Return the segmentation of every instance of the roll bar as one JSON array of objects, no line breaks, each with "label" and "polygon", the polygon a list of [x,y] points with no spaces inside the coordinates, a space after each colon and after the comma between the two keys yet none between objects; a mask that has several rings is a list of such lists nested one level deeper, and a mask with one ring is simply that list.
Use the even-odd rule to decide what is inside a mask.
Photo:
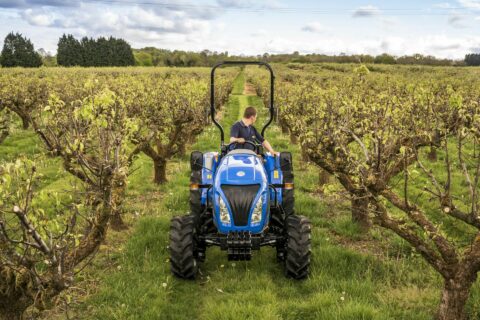
[{"label": "roll bar", "polygon": [[270,117],[268,121],[263,128],[261,132],[262,136],[264,136],[265,131],[270,124],[273,120],[274,116],[274,80],[275,78],[272,67],[268,63],[259,61],[225,61],[215,64],[211,71],[211,76],[210,99],[211,117],[214,124],[219,128],[221,136],[221,146],[224,147],[224,131],[222,126],[216,121],[215,116],[215,77],[215,72],[218,67],[226,65],[227,66],[237,65],[241,66],[248,65],[253,65],[266,66],[270,73],[270,105],[269,109],[270,113]]}]

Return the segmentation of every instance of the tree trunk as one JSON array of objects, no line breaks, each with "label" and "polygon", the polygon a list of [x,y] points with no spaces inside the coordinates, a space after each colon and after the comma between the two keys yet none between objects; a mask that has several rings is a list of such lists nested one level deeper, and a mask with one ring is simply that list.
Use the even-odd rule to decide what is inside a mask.
[{"label": "tree trunk", "polygon": [[123,220],[121,212],[118,209],[112,216],[110,219],[110,224],[111,228],[115,231],[120,231],[128,229],[128,227]]},{"label": "tree trunk", "polygon": [[289,133],[289,129],[283,122],[279,123],[281,124],[281,130],[283,134],[287,134]]},{"label": "tree trunk", "polygon": [[29,118],[25,116],[22,116],[21,118],[22,122],[22,126],[24,130],[27,130],[29,127],[30,121],[29,123]]},{"label": "tree trunk", "polygon": [[459,279],[446,279],[445,281],[443,290],[441,296],[441,302],[437,312],[436,320],[463,320],[467,319],[464,308],[469,296],[470,289],[472,285],[475,280],[470,280],[464,278],[466,277],[462,277]]},{"label": "tree trunk", "polygon": [[297,144],[298,142],[298,137],[292,133],[290,133],[290,142],[293,144]]},{"label": "tree trunk", "polygon": [[166,166],[167,162],[163,159],[153,159],[154,161],[154,183],[158,184],[162,184],[166,182],[167,182],[166,171]]},{"label": "tree trunk", "polygon": [[[178,146],[178,155],[183,157],[184,155],[185,157],[186,151],[186,143],[180,143]],[[188,140],[188,142],[192,142],[190,141],[193,140],[193,137],[189,137]]]},{"label": "tree trunk", "polygon": [[9,133],[7,132],[0,132],[0,144],[4,142],[3,141],[9,136]]},{"label": "tree trunk", "polygon": [[430,146],[430,152],[428,154],[428,159],[432,162],[438,161],[437,160],[437,149],[434,145]]},{"label": "tree trunk", "polygon": [[0,320],[20,320],[22,319],[23,311],[16,310],[10,310],[0,309]]},{"label": "tree trunk", "polygon": [[319,179],[318,183],[320,187],[321,187],[329,183],[330,181],[330,174],[326,171],[324,169],[320,168],[319,171]]},{"label": "tree trunk", "polygon": [[306,150],[301,146],[300,145],[301,151],[302,161],[307,162],[311,161],[310,160],[310,158]]},{"label": "tree trunk", "polygon": [[18,293],[12,293],[12,296],[0,295],[0,320],[21,320],[25,311],[29,306],[34,302],[28,298],[17,292]]},{"label": "tree trunk", "polygon": [[317,191],[322,194],[323,194],[324,190],[324,186],[330,182],[330,175],[328,172],[321,168],[319,168],[319,175],[318,186]]},{"label": "tree trunk", "polygon": [[110,225],[114,231],[121,231],[129,228],[124,222],[123,219],[123,207],[122,205],[124,201],[126,194],[126,181],[117,182],[116,186],[113,188],[111,196],[113,205],[112,206],[112,215],[110,218]]},{"label": "tree trunk", "polygon": [[367,232],[370,228],[371,224],[368,214],[368,208],[369,202],[366,197],[360,197],[354,196],[351,200],[352,221],[360,227],[363,232]]}]

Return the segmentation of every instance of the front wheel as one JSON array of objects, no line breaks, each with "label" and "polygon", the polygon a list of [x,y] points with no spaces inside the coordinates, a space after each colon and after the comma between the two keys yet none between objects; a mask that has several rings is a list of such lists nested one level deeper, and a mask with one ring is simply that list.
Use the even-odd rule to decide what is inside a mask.
[{"label": "front wheel", "polygon": [[190,215],[180,216],[172,218],[170,232],[170,260],[172,273],[178,277],[186,279],[194,279],[196,275],[198,268],[196,257],[196,246],[195,235],[194,216]]},{"label": "front wheel", "polygon": [[286,275],[295,279],[303,279],[307,277],[309,273],[311,250],[311,223],[305,216],[291,215],[287,217],[285,224],[287,238],[285,248],[285,258],[284,262]]}]

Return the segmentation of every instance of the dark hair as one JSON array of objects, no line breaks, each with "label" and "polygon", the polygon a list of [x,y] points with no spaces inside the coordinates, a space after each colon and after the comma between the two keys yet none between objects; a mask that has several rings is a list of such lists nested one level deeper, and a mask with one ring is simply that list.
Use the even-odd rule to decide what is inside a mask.
[{"label": "dark hair", "polygon": [[248,119],[252,117],[252,116],[256,116],[257,114],[257,112],[255,108],[251,106],[250,106],[245,109],[243,117],[246,119]]}]

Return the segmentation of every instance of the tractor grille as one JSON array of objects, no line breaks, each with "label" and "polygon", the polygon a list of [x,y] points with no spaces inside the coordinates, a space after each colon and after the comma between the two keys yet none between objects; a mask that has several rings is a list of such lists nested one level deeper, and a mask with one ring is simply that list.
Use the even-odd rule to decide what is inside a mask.
[{"label": "tractor grille", "polygon": [[249,213],[253,202],[261,185],[257,184],[253,185],[222,185],[221,187],[229,203],[230,207],[232,211],[234,223],[235,226],[246,226],[248,223]]}]

